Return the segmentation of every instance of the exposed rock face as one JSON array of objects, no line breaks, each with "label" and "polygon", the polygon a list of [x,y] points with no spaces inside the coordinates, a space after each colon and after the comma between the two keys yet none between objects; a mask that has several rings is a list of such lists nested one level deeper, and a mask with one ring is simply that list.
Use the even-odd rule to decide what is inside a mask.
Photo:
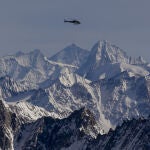
[{"label": "exposed rock face", "polygon": [[87,140],[98,135],[98,127],[94,117],[92,113],[88,110],[84,108],[74,112],[67,118],[61,120],[57,119],[54,119],[50,117],[44,117],[40,119],[33,123],[23,125],[16,139],[16,143],[15,147],[19,150],[20,149],[25,149],[23,150],[30,149],[53,149],[58,150],[62,148],[66,148],[77,142],[80,142],[84,144],[88,141],[85,140]]},{"label": "exposed rock face", "polygon": [[50,117],[43,117],[34,122],[30,123],[23,123],[14,113],[10,112],[9,107],[1,99],[0,104],[0,148],[5,150],[11,150],[15,149],[16,150],[39,149],[43,149],[47,150],[51,149],[55,150],[64,149],[71,149],[96,150],[100,149],[105,150],[110,149],[150,149],[150,142],[149,138],[150,136],[150,119],[144,119],[144,118],[128,120],[129,121],[124,121],[122,125],[117,127],[114,131],[110,130],[108,133],[103,135],[99,134],[100,129],[92,113],[88,109],[84,108],[75,111],[68,117],[64,119],[54,119]]},{"label": "exposed rock face", "polygon": [[144,76],[149,74],[147,70],[146,64],[147,64],[141,57],[137,59],[134,63],[132,62],[133,60],[132,58],[127,56],[127,55],[123,50],[107,41],[103,40],[104,41],[98,41],[93,47],[90,52],[89,56],[87,60],[77,71],[77,73],[93,81],[95,81],[99,79],[110,78],[124,71],[129,71],[133,73],[133,74],[140,75]]},{"label": "exposed rock face", "polygon": [[12,97],[13,97],[20,94],[21,93],[25,92],[25,91],[29,90],[29,87],[25,85],[24,85],[19,82],[14,81],[13,79],[8,76],[3,76],[5,77],[1,77],[0,80],[0,98],[5,99]]},{"label": "exposed rock face", "polygon": [[[0,96],[12,105],[11,109],[19,114],[28,120],[37,118],[47,115],[49,110],[51,116],[62,118],[67,117],[72,112],[83,107],[88,107],[94,115],[102,128],[106,133],[111,128],[113,128],[124,119],[149,115],[150,103],[150,93],[149,65],[140,57],[137,61],[133,63],[132,58],[127,56],[125,52],[116,46],[107,41],[98,41],[93,47],[90,53],[88,51],[84,50],[73,44],[64,49],[49,59],[42,54],[39,50],[35,50],[29,53],[22,53],[20,52],[15,55],[1,58],[2,63],[0,67],[0,76],[8,74],[12,77],[5,76],[0,79]],[[12,67],[16,70],[16,66],[10,61],[14,60],[22,68],[26,68],[31,73],[25,72],[21,69],[18,71],[11,68]],[[33,106],[33,112],[37,111],[35,118],[31,112]],[[23,76],[19,76],[20,72]],[[38,107],[42,107],[42,109],[38,109]],[[12,79],[13,76],[16,80]],[[35,84],[37,86],[33,88]],[[15,105],[12,103],[18,103]]]},{"label": "exposed rock face", "polygon": [[16,116],[16,114],[11,112],[10,111],[8,107],[3,100],[0,100],[0,148],[3,150],[10,150],[8,149],[12,150],[13,148],[13,137],[19,128],[20,126],[20,122]]},{"label": "exposed rock face", "polygon": [[[135,59],[128,57],[123,50],[107,41],[100,41],[95,44],[90,52],[84,50],[73,44],[69,46],[50,58],[46,57],[38,50],[27,53],[19,52],[13,55],[0,58],[0,98],[5,100],[0,101],[0,149],[12,150],[33,149],[84,149],[138,149],[138,146],[145,150],[149,145],[149,129],[149,119],[137,119],[142,117],[146,118],[149,114],[150,106],[150,64],[141,57]],[[110,128],[114,129],[126,119],[130,120],[123,123],[122,127],[117,127],[117,129],[106,134]],[[103,134],[97,137],[98,133]]]},{"label": "exposed rock face", "polygon": [[100,135],[94,140],[88,144],[87,149],[88,150],[93,150],[91,149],[98,150],[98,149],[105,150],[118,149],[127,150],[125,149],[131,150],[135,149],[138,150],[143,149],[141,150],[146,150],[150,149],[150,119],[137,119],[139,120],[134,119],[129,121],[124,121],[122,125],[117,127],[115,130],[116,131],[109,131],[109,133],[105,135]]},{"label": "exposed rock face", "polygon": [[[5,75],[9,76],[17,81],[19,81],[23,83],[24,85],[27,84],[30,89],[37,88],[38,84],[46,80],[50,77],[54,79],[58,76],[61,69],[62,68],[66,66],[65,64],[61,64],[51,61],[40,52],[40,50],[35,50],[29,53],[20,53],[20,52],[15,55],[3,57],[4,58],[0,58],[0,77],[7,76]],[[72,69],[75,66],[67,65],[68,66]]]}]

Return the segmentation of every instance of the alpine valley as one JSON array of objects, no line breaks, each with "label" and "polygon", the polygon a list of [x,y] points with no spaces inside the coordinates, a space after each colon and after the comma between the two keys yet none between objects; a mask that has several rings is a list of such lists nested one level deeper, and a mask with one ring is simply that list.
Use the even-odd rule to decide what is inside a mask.
[{"label": "alpine valley", "polygon": [[0,150],[88,150],[121,150],[131,150],[135,149],[146,150],[150,149],[150,63],[145,61],[141,56],[137,58],[133,58],[127,55],[123,50],[107,41],[103,40],[97,42],[90,51],[81,48],[73,44],[60,51],[51,57],[47,57],[42,54],[40,50],[35,50],[28,53],[18,52],[14,55],[10,55],[0,58]]}]

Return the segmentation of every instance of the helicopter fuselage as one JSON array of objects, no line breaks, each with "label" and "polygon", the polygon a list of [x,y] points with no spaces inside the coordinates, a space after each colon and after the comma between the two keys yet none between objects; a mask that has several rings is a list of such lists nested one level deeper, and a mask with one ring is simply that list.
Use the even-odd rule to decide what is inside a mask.
[{"label": "helicopter fuselage", "polygon": [[64,22],[72,23],[77,25],[80,24],[81,24],[81,22],[77,20],[64,20]]}]

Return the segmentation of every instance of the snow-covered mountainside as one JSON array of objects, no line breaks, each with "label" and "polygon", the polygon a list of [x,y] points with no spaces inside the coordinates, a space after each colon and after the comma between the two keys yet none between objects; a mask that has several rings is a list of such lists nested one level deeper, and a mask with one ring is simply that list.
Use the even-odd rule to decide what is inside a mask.
[{"label": "snow-covered mountainside", "polygon": [[55,113],[51,112],[53,113],[51,113],[47,111],[43,108],[35,106],[30,103],[21,101],[22,102],[12,103],[8,103],[9,108],[11,111],[12,112],[16,114],[17,114],[18,118],[20,118],[21,121],[26,123],[28,122],[32,122],[44,116],[50,116],[54,118],[59,118],[59,116]]},{"label": "snow-covered mountainside", "polygon": [[56,150],[62,149],[67,150],[92,150],[103,149],[101,150],[112,149],[150,149],[150,142],[149,138],[150,134],[150,118],[146,119],[142,118],[129,120],[124,121],[122,125],[117,127],[114,131],[110,130],[108,133],[103,135],[99,134],[99,126],[96,121],[92,113],[88,109],[84,108],[74,111],[71,115],[66,118],[62,119],[55,119],[51,117],[43,117],[33,122],[29,123],[24,123],[18,118],[17,114],[11,112],[8,105],[4,101],[0,101],[0,123],[1,121],[0,128],[0,149],[5,150],[15,150],[38,149],[47,150],[51,149]]},{"label": "snow-covered mountainside", "polygon": [[13,141],[14,139],[13,134],[15,134],[15,133],[19,128],[21,124],[20,120],[17,118],[16,114],[11,112],[9,109],[8,105],[2,100],[0,100],[0,149],[3,150],[13,150],[14,148]]},{"label": "snow-covered mountainside", "polygon": [[22,129],[19,129],[26,123],[30,123],[42,117],[47,116],[52,116],[53,118],[58,117],[51,113],[50,113],[43,109],[32,105],[27,103],[28,102],[20,102],[11,104],[7,104],[4,100],[0,100],[0,149],[3,150],[18,150],[18,148],[14,148],[14,142],[15,138],[20,136],[20,133],[18,136],[18,132]]},{"label": "snow-covered mountainside", "polygon": [[[26,88],[21,88],[20,83],[25,83],[27,84],[21,84],[26,87],[30,87],[25,81],[26,77],[21,81],[15,78],[16,80],[14,85],[14,83],[4,87],[2,91],[2,98],[9,102],[17,102],[22,101],[30,103],[35,106],[41,107],[58,117],[61,118],[65,117],[75,110],[84,107],[89,108],[95,116],[97,120],[101,125],[102,129],[106,132],[112,127],[114,127],[124,119],[129,118],[149,115],[150,103],[149,105],[150,97],[150,87],[148,75],[150,70],[146,69],[150,66],[140,57],[136,61],[130,57],[128,57],[124,51],[107,41],[100,41],[95,44],[90,53],[74,45],[69,46],[58,53],[49,59],[44,56],[39,50],[36,50],[26,54],[19,52],[13,56],[8,56],[1,59],[5,61],[6,57],[8,63],[13,57],[20,66],[28,67],[32,70],[37,70],[45,74],[51,70],[53,74],[45,77],[42,75],[38,76],[39,81],[32,80],[33,74],[30,80],[40,87],[32,91]],[[81,57],[82,55],[86,62],[83,64]],[[79,69],[75,66],[76,58]],[[6,81],[2,85],[8,85]],[[39,78],[43,78],[42,82]],[[78,56],[74,55],[78,53]],[[42,117],[42,112],[40,113]]]},{"label": "snow-covered mountainside", "polygon": [[27,85],[31,87],[29,88],[37,88],[37,85],[45,80],[50,77],[54,80],[58,75],[59,77],[59,73],[62,68],[66,66],[74,70],[75,66],[66,64],[58,63],[49,60],[39,51],[41,50],[34,50],[29,53],[25,53],[19,52],[14,55],[8,56],[1,58],[0,59],[0,77],[7,76],[5,75],[9,76],[15,80],[20,81],[24,84],[29,84]]},{"label": "snow-covered mountainside", "polygon": [[[141,118],[137,120],[135,119],[128,121],[124,121],[122,125],[117,127],[115,130],[116,131],[109,131],[109,133],[105,135],[99,135],[97,138],[90,142],[86,148],[88,150],[99,150],[97,149],[106,150],[117,150],[115,149],[122,150],[146,150],[150,149],[150,138],[149,140],[150,134],[150,119],[145,119]],[[82,147],[81,145],[80,147]],[[84,145],[83,146],[84,148]]]},{"label": "snow-covered mountainside", "polygon": [[0,149],[5,150],[9,150],[38,149],[59,149],[67,147],[75,143],[86,143],[86,140],[93,138],[95,138],[99,133],[99,125],[97,124],[95,119],[93,115],[89,110],[85,108],[75,111],[68,117],[60,120],[61,119],[55,119],[51,117],[43,117],[33,122],[28,123],[24,123],[20,117],[20,115],[18,118],[18,112],[14,113],[13,113],[9,107],[4,101],[0,100]]},{"label": "snow-covered mountainside", "polygon": [[[4,139],[11,140],[8,145],[12,147],[13,136],[14,134],[16,139],[16,131],[20,130],[20,124],[25,124],[25,131],[20,131],[27,135],[18,144],[18,146],[21,150],[21,147],[27,145],[31,148],[33,143],[40,148],[44,146],[44,142],[38,135],[44,138],[42,132],[45,132],[46,125],[45,124],[45,120],[52,120],[49,122],[61,122],[59,128],[66,126],[62,121],[65,116],[68,119],[71,113],[80,109],[84,110],[89,109],[94,116],[98,124],[98,129],[101,134],[107,133],[110,128],[114,128],[124,120],[127,119],[146,117],[150,115],[150,64],[141,57],[135,59],[130,57],[121,49],[107,41],[98,41],[93,47],[90,52],[82,49],[75,45],[72,45],[67,47],[50,58],[45,57],[38,49],[28,53],[17,52],[15,55],[7,56],[0,58],[0,98],[3,99],[1,103],[3,110],[5,114],[2,119],[10,128],[3,130],[2,137],[3,138],[0,142],[4,145],[5,141]],[[74,143],[69,141],[65,147],[72,149],[78,145],[82,145],[85,140],[78,140]],[[12,114],[15,115],[15,119],[19,121],[17,129],[14,132],[10,123]],[[47,132],[47,138],[54,137],[53,132],[51,133]],[[86,139],[93,135],[86,132]],[[24,139],[30,135],[31,136],[31,140]],[[7,123],[6,114],[9,115]],[[75,131],[71,129],[68,134]],[[37,135],[33,133],[37,130],[38,130]],[[47,118],[38,119],[44,116]],[[6,113],[4,109],[7,105]],[[42,141],[42,146],[38,143]],[[35,141],[38,137],[39,142]],[[56,118],[62,119],[61,121],[57,119]],[[45,125],[45,128],[40,127]],[[53,118],[47,117],[47,116],[51,116]]]},{"label": "snow-covered mountainside", "polygon": [[50,60],[57,62],[61,62],[60,63],[73,65],[79,67],[86,61],[89,54],[89,51],[88,51],[84,49],[82,49],[74,44],[71,45],[65,48],[53,56],[51,58],[50,56]]},{"label": "snow-covered mountainside", "polygon": [[137,77],[133,76],[128,72],[126,71],[110,79],[105,79],[94,82],[87,80],[82,77],[75,74],[69,74],[67,70],[66,71],[67,75],[63,72],[62,76],[50,86],[43,89],[36,90],[36,91],[27,101],[35,105],[42,107],[51,112],[56,112],[60,117],[67,116],[73,111],[82,107],[86,107],[90,109],[95,116],[97,120],[101,125],[102,129],[104,129],[106,133],[110,129],[108,128],[114,127],[124,119],[129,118],[143,116],[148,116],[150,112],[150,79],[146,77]]},{"label": "snow-covered mountainside", "polygon": [[5,77],[1,77],[0,80],[0,98],[5,99],[6,97],[6,99],[10,97],[13,97],[24,92],[29,90],[30,89],[28,85],[20,83],[20,82],[15,81],[11,78],[8,76],[3,76]]},{"label": "snow-covered mountainside", "polygon": [[93,138],[98,135],[98,127],[93,115],[90,111],[84,108],[81,108],[83,109],[74,112],[67,118],[60,120],[58,119],[54,119],[50,117],[44,117],[40,119],[39,119],[35,122],[29,124],[25,124],[20,128],[19,132],[18,132],[14,142],[15,144],[15,149],[19,150],[34,149],[59,149],[68,147],[75,143],[80,143],[84,144],[86,143],[86,139],[91,138]]},{"label": "snow-covered mountainside", "polygon": [[149,70],[148,72],[144,67],[141,67],[141,64],[145,65],[146,63],[140,56],[140,58],[135,60],[130,57],[128,57],[126,53],[118,47],[114,45],[107,41],[98,41],[93,47],[85,64],[83,64],[81,68],[77,71],[80,75],[85,77],[93,81],[95,81],[99,79],[108,78],[110,78],[116,75],[117,74],[127,70],[128,71],[132,72],[133,74],[138,75],[144,76],[149,74]]}]

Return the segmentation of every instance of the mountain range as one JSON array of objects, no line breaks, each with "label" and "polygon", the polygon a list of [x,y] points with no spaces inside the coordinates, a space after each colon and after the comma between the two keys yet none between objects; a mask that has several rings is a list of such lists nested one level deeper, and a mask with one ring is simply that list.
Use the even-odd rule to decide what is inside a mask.
[{"label": "mountain range", "polygon": [[[0,58],[0,81],[1,113],[0,118],[1,122],[1,128],[0,149],[59,149],[100,149],[98,148],[107,149],[115,148],[122,149],[138,149],[138,147],[147,148],[150,144],[147,138],[150,134],[148,129],[149,125],[150,105],[150,64],[141,57],[137,58],[133,58],[127,55],[123,50],[107,41],[103,40],[97,42],[90,51],[81,48],[73,43],[51,57],[47,57],[42,54],[40,50],[35,50],[28,53],[18,52],[16,54],[7,56]],[[128,141],[125,137],[129,136],[132,140],[133,136],[130,132],[132,128],[135,128],[135,140]],[[138,132],[136,132],[142,125],[144,127]]]}]

